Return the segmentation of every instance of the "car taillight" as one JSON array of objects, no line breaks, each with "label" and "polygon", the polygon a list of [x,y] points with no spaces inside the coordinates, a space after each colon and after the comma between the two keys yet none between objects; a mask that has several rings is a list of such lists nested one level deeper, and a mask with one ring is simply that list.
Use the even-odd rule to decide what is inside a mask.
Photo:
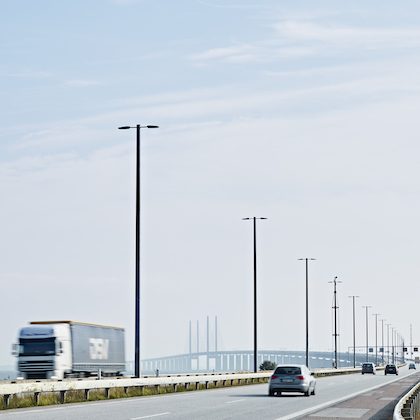
[{"label": "car taillight", "polygon": [[305,380],[305,377],[303,376],[297,376],[297,379],[304,380]]},{"label": "car taillight", "polygon": [[276,379],[277,377],[277,375],[273,375],[272,374],[271,379]]}]

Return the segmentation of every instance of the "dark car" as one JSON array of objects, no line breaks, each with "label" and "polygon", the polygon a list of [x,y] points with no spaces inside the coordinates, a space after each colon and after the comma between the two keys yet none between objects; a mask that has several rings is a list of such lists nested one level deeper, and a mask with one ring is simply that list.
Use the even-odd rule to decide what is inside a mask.
[{"label": "dark car", "polygon": [[416,367],[414,363],[410,363],[409,365],[409,369],[415,369],[416,371]]},{"label": "dark car", "polygon": [[369,373],[376,374],[376,368],[374,364],[373,363],[369,363],[367,362],[362,364],[362,374]]},{"label": "dark car", "polygon": [[394,374],[398,375],[398,368],[393,364],[387,364],[384,371],[385,375],[390,374]]},{"label": "dark car", "polygon": [[278,365],[270,379],[269,390],[269,395],[272,396],[275,394],[280,395],[284,392],[297,392],[302,393],[307,396],[311,395],[315,395],[316,380],[310,370],[304,365]]}]

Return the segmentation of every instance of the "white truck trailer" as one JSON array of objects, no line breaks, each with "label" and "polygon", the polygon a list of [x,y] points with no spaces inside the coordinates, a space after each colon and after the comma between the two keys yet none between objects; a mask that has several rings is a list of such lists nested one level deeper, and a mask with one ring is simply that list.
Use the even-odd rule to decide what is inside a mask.
[{"label": "white truck trailer", "polygon": [[29,326],[22,328],[19,333],[18,344],[14,345],[13,352],[18,358],[18,372],[25,379],[63,379],[67,377],[85,377],[97,374],[100,369],[102,376],[120,376],[125,369],[124,328],[68,321],[45,321],[43,322],[31,322]]}]

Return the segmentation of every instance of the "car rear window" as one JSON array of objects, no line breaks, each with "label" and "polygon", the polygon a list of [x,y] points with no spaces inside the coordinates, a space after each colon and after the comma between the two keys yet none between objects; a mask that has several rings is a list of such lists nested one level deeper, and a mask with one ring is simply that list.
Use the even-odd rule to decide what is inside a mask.
[{"label": "car rear window", "polygon": [[298,367],[277,367],[274,373],[280,375],[300,375],[301,373],[301,369]]}]

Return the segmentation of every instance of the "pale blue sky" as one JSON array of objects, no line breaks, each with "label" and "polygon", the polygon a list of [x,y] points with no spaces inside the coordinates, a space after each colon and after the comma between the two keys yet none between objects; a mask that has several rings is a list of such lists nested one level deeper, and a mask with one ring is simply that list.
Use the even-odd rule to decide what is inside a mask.
[{"label": "pale blue sky", "polygon": [[159,130],[142,130],[142,354],[147,357],[186,352],[189,320],[201,320],[203,333],[206,315],[217,315],[225,348],[252,348],[252,225],[241,217],[269,217],[258,225],[260,347],[304,349],[304,265],[296,259],[312,256],[310,296],[311,321],[310,344],[314,349],[332,348],[332,286],[327,282],[339,277],[341,350],[352,344],[350,294],[360,295],[358,314],[358,345],[365,345],[365,318],[360,305],[369,305],[409,340],[411,321],[414,339],[420,344],[420,326],[416,325],[418,280],[419,188],[420,23],[418,2],[410,1],[244,1],[142,0],[88,1],[4,0],[0,19],[1,59],[0,191],[2,198],[0,225],[0,259],[2,337],[0,365],[12,363],[10,348],[19,328],[32,320],[64,319],[117,325],[127,328],[127,358],[132,359],[134,304],[134,245],[135,131],[117,131],[118,125],[159,124]]}]

